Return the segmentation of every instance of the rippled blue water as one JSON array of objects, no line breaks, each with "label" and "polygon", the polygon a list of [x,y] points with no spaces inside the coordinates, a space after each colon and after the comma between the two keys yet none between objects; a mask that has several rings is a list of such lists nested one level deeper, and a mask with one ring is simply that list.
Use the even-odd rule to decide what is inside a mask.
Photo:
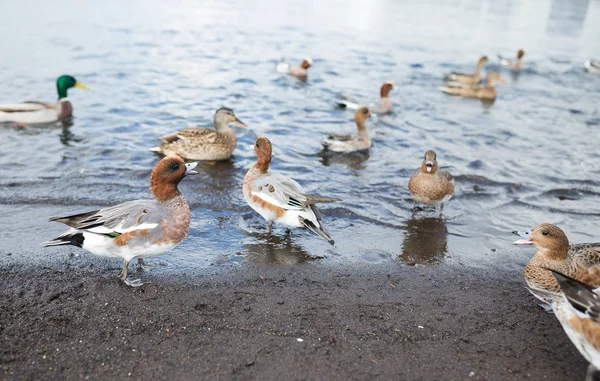
[{"label": "rippled blue water", "polygon": [[[598,148],[600,121],[600,77],[584,72],[582,62],[600,51],[600,1],[333,1],[329,2],[275,1],[172,2],[152,0],[127,2],[2,2],[0,13],[7,16],[0,25],[0,81],[3,86],[0,103],[33,99],[53,101],[56,76],[68,72],[90,87],[89,93],[75,88],[68,93],[76,109],[72,127],[0,127],[0,236],[6,261],[66,258],[65,248],[40,249],[37,244],[63,231],[63,225],[48,223],[46,218],[149,196],[148,174],[159,157],[146,149],[157,144],[157,136],[191,125],[210,126],[217,107],[230,106],[250,128],[240,132],[233,162],[202,166],[201,175],[184,180],[180,188],[194,209],[191,234],[175,251],[158,259],[168,270],[251,261],[294,264],[312,256],[325,256],[322,262],[350,261],[365,263],[400,259],[401,263],[440,261],[473,265],[518,266],[530,255],[511,246],[510,230],[530,228],[536,222],[553,222],[563,227],[574,241],[600,241],[600,156]],[[297,179],[308,191],[342,198],[344,203],[324,205],[325,224],[336,241],[335,248],[308,232],[295,230],[288,238],[281,227],[271,239],[262,234],[266,223],[245,204],[241,191],[242,178],[255,159],[250,146],[258,135],[267,135],[274,144],[273,168]],[[353,132],[353,114],[332,107],[336,95],[345,94],[363,99],[376,96],[383,80],[393,80],[397,88],[390,94],[397,106],[394,114],[367,121],[375,144],[369,156],[321,157],[319,140],[328,132]],[[523,47],[528,69],[517,77],[503,71],[507,84],[498,86],[498,98],[492,106],[439,93],[443,73],[453,70],[471,71],[480,55],[512,54]],[[441,220],[434,211],[414,214],[406,183],[427,149],[437,150],[439,162],[456,176],[457,189]],[[281,56],[298,63],[307,55],[315,61],[306,84],[276,73],[274,68]]]}]

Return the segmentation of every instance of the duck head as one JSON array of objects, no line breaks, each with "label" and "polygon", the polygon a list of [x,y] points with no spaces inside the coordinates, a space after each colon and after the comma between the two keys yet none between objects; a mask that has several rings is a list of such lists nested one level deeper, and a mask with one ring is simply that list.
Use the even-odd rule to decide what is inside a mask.
[{"label": "duck head", "polygon": [[308,58],[305,58],[303,62],[302,62],[300,66],[304,69],[308,69],[312,64],[312,59],[310,57],[306,57]]},{"label": "duck head", "polygon": [[532,245],[538,248],[539,252],[543,255],[566,257],[567,253],[568,253],[569,243],[567,236],[559,227],[551,224],[544,223],[536,225],[531,231],[519,232],[521,231],[513,231],[513,233],[523,238],[514,242],[515,245]]},{"label": "duck head", "polygon": [[214,119],[214,124],[216,128],[222,127],[223,128],[227,127],[229,123],[235,124],[242,127],[247,127],[247,125],[237,118],[234,113],[231,109],[225,107],[221,107],[215,112]]},{"label": "duck head", "polygon": [[426,173],[433,174],[437,172],[438,169],[437,156],[434,150],[429,150],[424,154],[424,159],[422,163],[421,170]]},{"label": "duck head", "polygon": [[360,127],[365,125],[365,120],[370,117],[371,117],[371,113],[368,107],[364,106],[356,110],[355,115],[355,120],[356,124]]},{"label": "duck head", "polygon": [[73,76],[67,75],[62,75],[57,80],[57,88],[59,99],[67,98],[67,89],[74,87],[78,87],[83,89],[90,90],[86,86],[77,81]]},{"label": "duck head", "polygon": [[392,82],[391,81],[387,81],[382,84],[380,92],[381,98],[388,97],[389,95],[389,91],[391,91],[394,87]]},{"label": "duck head", "polygon": [[517,58],[520,59],[524,56],[525,52],[523,49],[520,49],[517,53]]},{"label": "duck head", "polygon": [[157,163],[152,171],[150,178],[150,190],[158,201],[166,201],[178,196],[180,194],[177,188],[178,185],[181,180],[188,175],[198,174],[193,169],[199,164],[196,162],[186,164],[180,156],[176,155],[168,155]]},{"label": "duck head", "polygon": [[268,170],[271,160],[272,150],[272,146],[270,141],[266,137],[260,136],[256,139],[254,146],[254,150],[256,154],[258,159],[256,165],[260,171],[264,173]]}]

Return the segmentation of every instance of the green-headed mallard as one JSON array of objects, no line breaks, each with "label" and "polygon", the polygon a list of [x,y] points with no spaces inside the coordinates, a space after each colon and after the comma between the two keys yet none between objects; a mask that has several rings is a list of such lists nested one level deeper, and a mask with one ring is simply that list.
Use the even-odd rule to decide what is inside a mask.
[{"label": "green-headed mallard", "polygon": [[0,104],[0,122],[12,122],[28,124],[47,123],[66,120],[72,116],[73,108],[67,96],[67,89],[74,87],[89,89],[78,81],[74,77],[67,75],[63,75],[57,79],[57,84],[58,100],[55,104],[51,104],[37,101],[29,101],[20,103],[6,104]]},{"label": "green-headed mallard", "polygon": [[463,73],[453,72],[445,76],[443,80],[454,82],[467,83],[472,84],[476,84],[481,82],[481,71],[484,65],[488,60],[487,56],[482,56],[479,60],[475,71],[473,74],[469,74]]},{"label": "green-headed mallard", "polygon": [[497,81],[502,83],[506,83],[497,72],[492,71],[487,73],[485,84],[482,86],[474,86],[470,85],[456,86],[440,87],[441,91],[447,94],[468,97],[472,97],[487,100],[494,100],[496,97],[496,88],[494,84]]}]

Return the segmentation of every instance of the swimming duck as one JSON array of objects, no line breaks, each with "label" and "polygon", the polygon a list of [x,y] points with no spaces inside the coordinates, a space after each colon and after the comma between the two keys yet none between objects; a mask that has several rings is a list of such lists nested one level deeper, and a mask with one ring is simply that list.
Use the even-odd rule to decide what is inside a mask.
[{"label": "swimming duck", "polygon": [[[544,223],[536,225],[533,230],[524,232],[515,231],[512,233],[524,238],[514,242],[515,245],[533,245],[538,249],[534,256],[527,264],[524,271],[524,277],[528,286],[536,297],[547,304],[552,303],[543,292],[560,293],[560,286],[549,270],[555,270],[595,287],[600,287],[600,243],[593,243],[569,245],[569,241],[563,230],[554,225]],[[542,290],[537,294],[535,290]]]},{"label": "swimming duck", "polygon": [[588,72],[593,73],[600,73],[600,60],[596,60],[590,59],[591,60],[587,60],[584,62],[584,66]]},{"label": "swimming duck", "polygon": [[287,63],[282,60],[276,67],[276,71],[280,73],[284,73],[293,76],[302,80],[307,80],[307,70],[312,64],[312,58],[307,58],[303,60],[300,66],[291,65]]},{"label": "swimming duck", "polygon": [[475,71],[473,74],[469,74],[463,73],[453,72],[445,76],[444,80],[448,81],[464,83],[471,84],[477,84],[481,82],[481,71],[484,65],[488,60],[487,56],[482,56],[479,60]]},{"label": "swimming duck", "polygon": [[247,126],[237,118],[232,110],[228,108],[222,107],[215,112],[214,117],[214,124],[215,130],[199,127],[193,127],[184,129],[168,135],[161,136],[159,139],[163,141],[162,145],[150,149],[151,151],[160,153],[164,155],[168,155],[176,153],[182,157],[189,160],[212,161],[229,160],[236,145],[237,139],[233,130],[229,127],[229,123],[235,124],[243,127]]},{"label": "swimming duck", "polygon": [[600,368],[600,298],[596,290],[589,285],[567,276],[555,270],[551,270],[554,277],[560,286],[562,295],[553,297],[552,307],[555,315],[561,324],[565,332],[584,358],[590,363],[588,369],[586,380],[595,380],[594,375]]},{"label": "swimming duck", "polygon": [[76,87],[84,89],[89,89],[78,81],[73,77],[68,75],[63,75],[57,79],[58,102],[53,104],[36,101],[29,101],[20,103],[6,104],[0,104],[0,122],[12,122],[28,124],[44,123],[48,123],[65,120],[71,117],[73,109],[72,105],[67,97],[67,91],[69,88]]},{"label": "swimming duck", "polygon": [[[389,92],[394,88],[392,81],[387,81],[382,84],[380,91],[380,100],[377,102],[371,102],[368,106],[371,111],[376,114],[383,114],[388,113],[392,111],[393,105],[392,101],[389,96]],[[338,107],[356,110],[363,106],[359,104],[348,100],[341,100],[337,102]]]},{"label": "swimming duck", "polygon": [[333,245],[334,241],[324,228],[322,222],[320,212],[315,203],[341,201],[337,198],[320,196],[307,194],[297,182],[281,174],[269,171],[272,152],[271,142],[265,137],[257,137],[254,147],[258,159],[254,166],[247,172],[243,182],[243,194],[246,201],[251,207],[268,221],[267,235],[271,232],[273,222],[280,223],[288,227],[305,227],[326,240]]},{"label": "swimming duck", "polygon": [[499,62],[501,66],[508,68],[513,71],[518,71],[523,70],[524,66],[522,62],[522,57],[523,57],[525,53],[523,49],[519,49],[517,53],[515,61],[502,57],[504,56],[498,55]]},{"label": "swimming duck", "polygon": [[484,86],[456,86],[440,87],[441,91],[447,94],[460,96],[477,98],[485,100],[494,100],[496,97],[496,88],[494,84],[497,81],[502,83],[506,83],[501,76],[496,72],[492,71],[487,73],[485,84]]},{"label": "swimming duck", "polygon": [[130,201],[107,208],[63,217],[54,217],[49,220],[62,223],[72,228],[52,240],[42,243],[45,247],[52,246],[71,245],[79,247],[99,256],[124,258],[120,279],[129,286],[137,287],[143,284],[140,279],[131,280],[127,278],[128,263],[134,258],[138,258],[138,263],[143,266],[143,258],[159,255],[169,251],[179,244],[187,236],[190,225],[190,209],[186,201],[177,188],[178,184],[185,176],[198,173],[194,169],[198,163],[186,163],[178,156],[174,155],[165,157],[156,164],[150,176],[150,190],[154,196],[155,200],[140,200]]},{"label": "swimming duck", "polygon": [[365,120],[371,116],[370,111],[368,107],[360,107],[355,113],[355,120],[358,130],[358,134],[344,135],[329,134],[322,142],[322,145],[328,150],[333,152],[346,153],[358,151],[368,150],[372,145],[365,122]]},{"label": "swimming duck", "polygon": [[408,186],[410,192],[415,202],[431,205],[436,205],[440,204],[443,209],[443,203],[447,202],[452,197],[455,187],[454,177],[448,172],[444,170],[438,169],[437,156],[434,150],[428,150],[425,154],[422,164],[409,179]]}]

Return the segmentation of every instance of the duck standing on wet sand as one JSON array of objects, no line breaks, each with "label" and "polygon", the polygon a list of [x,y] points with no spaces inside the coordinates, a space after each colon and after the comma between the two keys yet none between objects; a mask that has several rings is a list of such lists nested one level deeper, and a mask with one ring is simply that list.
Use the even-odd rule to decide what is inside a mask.
[{"label": "duck standing on wet sand", "polygon": [[526,52],[522,49],[521,49],[517,51],[516,60],[513,61],[504,57],[500,55],[498,55],[499,63],[500,65],[509,69],[513,71],[518,71],[523,70],[524,66],[523,61],[522,63],[522,58]]},{"label": "duck standing on wet sand", "polygon": [[[382,84],[380,91],[380,100],[376,102],[369,103],[368,106],[371,111],[376,114],[383,114],[388,113],[392,111],[393,105],[391,98],[389,97],[389,93],[394,87],[392,81],[387,81]],[[346,99],[337,101],[338,107],[356,110],[364,106]]]},{"label": "duck standing on wet sand", "polygon": [[345,135],[329,134],[322,142],[323,147],[330,151],[340,153],[347,153],[367,150],[371,148],[372,144],[366,125],[365,120],[371,116],[370,111],[368,107],[362,107],[355,112],[355,120],[358,130],[358,134]]},{"label": "duck standing on wet sand", "polygon": [[42,246],[52,246],[71,245],[83,248],[99,256],[124,258],[124,262],[120,277],[125,284],[135,287],[143,285],[140,279],[131,280],[127,278],[128,263],[133,259],[138,258],[139,265],[143,266],[143,258],[160,255],[169,251],[179,244],[188,234],[190,225],[190,209],[186,201],[177,188],[178,184],[185,176],[198,173],[192,170],[198,163],[186,163],[178,156],[166,156],[154,166],[150,178],[150,189],[156,200],[138,200],[126,202],[112,207],[64,217],[52,217],[50,221],[62,222],[72,228],[51,241],[43,242]]},{"label": "duck standing on wet sand", "polygon": [[58,100],[55,104],[51,104],[38,101],[28,101],[20,103],[6,104],[0,104],[0,122],[13,122],[26,124],[49,123],[69,119],[72,115],[73,109],[72,105],[67,97],[67,91],[69,88],[76,87],[84,89],[89,89],[78,81],[73,77],[68,75],[63,75],[57,79],[57,83]]},{"label": "duck standing on wet sand", "polygon": [[[514,242],[515,245],[533,245],[538,249],[534,256],[527,264],[524,271],[524,278],[533,295],[547,304],[552,303],[547,296],[547,292],[560,293],[560,287],[550,270],[555,270],[575,279],[596,287],[600,286],[600,243],[576,244],[570,246],[566,234],[557,226],[545,223],[536,225],[532,231],[522,232],[516,231],[512,233],[524,238]],[[536,290],[540,290],[539,294]]]},{"label": "duck standing on wet sand", "polygon": [[444,170],[438,169],[437,156],[434,150],[430,150],[425,153],[422,164],[409,179],[408,186],[410,192],[415,202],[430,205],[436,205],[441,204],[441,211],[443,208],[443,204],[451,198],[454,192],[455,186],[454,178],[450,173]]},{"label": "duck standing on wet sand", "polygon": [[302,80],[307,80],[307,70],[312,64],[312,58],[307,58],[303,60],[300,66],[291,65],[283,61],[279,62],[276,67],[276,71],[280,73],[284,73],[295,77]]},{"label": "duck standing on wet sand", "polygon": [[235,132],[229,127],[229,123],[235,124],[245,128],[247,126],[237,118],[232,110],[223,106],[215,112],[214,119],[214,124],[215,130],[199,127],[192,127],[180,130],[171,134],[159,137],[164,143],[157,147],[152,148],[149,150],[166,155],[177,154],[184,158],[189,160],[214,161],[226,160],[230,159],[237,142]]},{"label": "duck standing on wet sand", "polygon": [[243,192],[245,200],[251,207],[268,221],[267,233],[271,233],[272,222],[280,223],[288,227],[305,227],[326,240],[333,245],[334,241],[324,228],[322,224],[320,212],[315,203],[341,201],[337,198],[312,195],[307,194],[297,182],[281,174],[269,171],[272,151],[271,142],[265,137],[257,137],[254,147],[258,159],[254,166],[247,172],[243,182]]},{"label": "duck standing on wet sand", "polygon": [[506,83],[501,76],[496,72],[492,71],[487,73],[485,84],[484,86],[456,86],[440,87],[441,91],[447,94],[466,97],[471,97],[486,100],[495,100],[497,93],[494,83],[497,81],[502,83]]},{"label": "duck standing on wet sand", "polygon": [[560,286],[562,293],[561,295],[553,297],[552,306],[555,315],[561,324],[565,332],[584,358],[590,363],[585,380],[597,380],[594,375],[598,376],[597,372],[600,370],[600,298],[596,291],[590,286],[574,279],[552,269],[553,276]]},{"label": "duck standing on wet sand", "polygon": [[443,80],[454,82],[458,82],[468,84],[477,84],[481,82],[481,71],[483,67],[488,60],[487,56],[482,56],[479,60],[475,71],[473,74],[469,74],[463,73],[453,72],[445,76]]}]

